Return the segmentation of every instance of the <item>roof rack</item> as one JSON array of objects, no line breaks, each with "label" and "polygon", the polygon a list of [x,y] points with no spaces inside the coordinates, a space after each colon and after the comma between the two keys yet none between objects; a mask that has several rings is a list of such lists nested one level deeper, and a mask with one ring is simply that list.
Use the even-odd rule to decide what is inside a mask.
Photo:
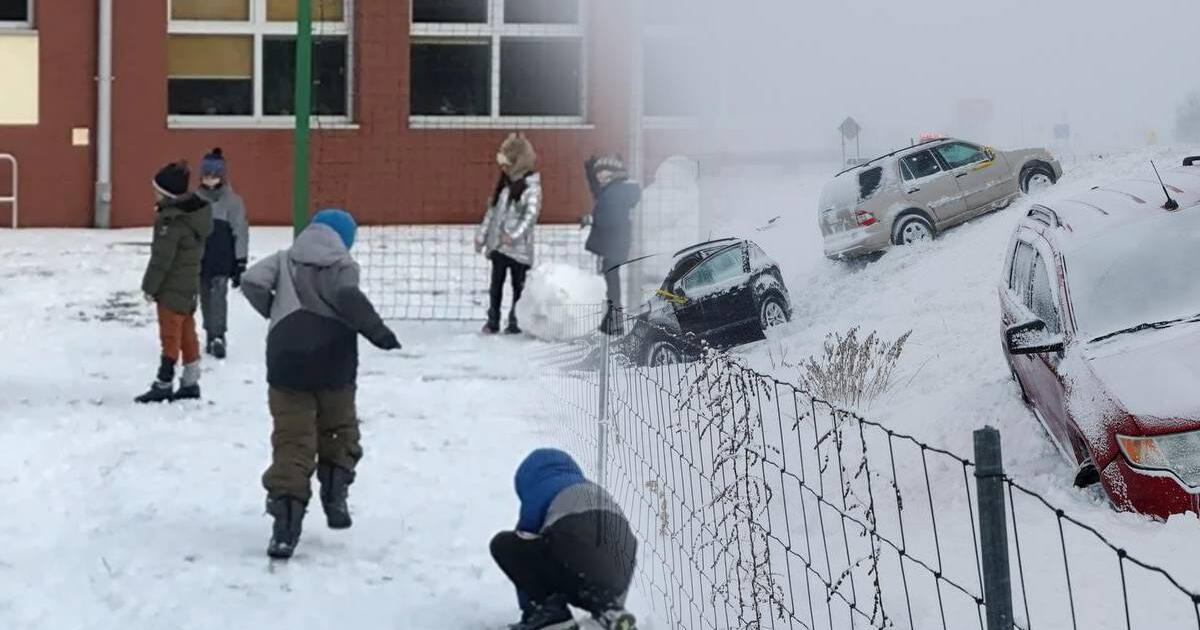
[{"label": "roof rack", "polygon": [[1027,214],[1027,217],[1040,224],[1050,227],[1058,228],[1063,226],[1059,217],[1055,211],[1044,206],[1036,205],[1031,207]]},{"label": "roof rack", "polygon": [[697,250],[706,246],[722,243],[740,241],[741,239],[734,237],[727,237],[725,238],[717,239],[695,244],[684,248],[674,253],[672,257],[677,257],[685,253]]},{"label": "roof rack", "polygon": [[868,166],[878,161],[911,149],[929,144],[948,141],[951,138],[935,138],[919,142],[909,146],[896,149],[889,153],[877,157],[857,165],[851,167],[837,173],[834,177]]},{"label": "roof rack", "polygon": [[1200,161],[1200,156],[1191,156],[1183,159],[1183,166],[1188,167],[1193,166],[1196,162]]}]

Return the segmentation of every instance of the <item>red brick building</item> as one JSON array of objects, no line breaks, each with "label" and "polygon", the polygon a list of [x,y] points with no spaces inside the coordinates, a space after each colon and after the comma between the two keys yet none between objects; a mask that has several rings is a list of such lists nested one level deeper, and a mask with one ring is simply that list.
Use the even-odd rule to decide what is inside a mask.
[{"label": "red brick building", "polygon": [[[495,177],[494,150],[509,131],[524,130],[539,150],[547,194],[546,221],[573,221],[590,202],[580,165],[590,153],[627,150],[631,135],[635,42],[634,0],[311,0],[316,22],[311,186],[313,205],[346,207],[371,224],[476,221]],[[113,2],[112,227],[143,225],[151,221],[151,176],[159,165],[182,156],[195,164],[210,147],[221,146],[229,159],[232,182],[245,198],[255,224],[289,224],[292,200],[292,98],[296,0],[122,0]],[[92,226],[96,164],[98,8],[93,0],[0,0],[0,79],[8,83],[0,100],[0,150],[19,159],[21,226]],[[677,90],[648,91],[645,113],[653,118],[682,116],[693,99]],[[648,131],[648,156],[663,156],[663,141],[687,132]],[[653,1],[649,21],[659,25],[666,0]],[[8,167],[0,162],[0,197],[8,193]],[[671,67],[646,62],[647,81]],[[0,205],[0,224],[6,223],[9,209]]]}]

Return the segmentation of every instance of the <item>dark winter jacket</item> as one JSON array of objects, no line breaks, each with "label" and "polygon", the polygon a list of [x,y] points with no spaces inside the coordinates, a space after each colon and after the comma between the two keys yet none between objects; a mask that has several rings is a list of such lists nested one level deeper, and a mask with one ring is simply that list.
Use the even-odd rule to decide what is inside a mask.
[{"label": "dark winter jacket", "polygon": [[168,309],[180,313],[192,313],[196,310],[200,281],[201,264],[207,239],[212,229],[212,211],[209,203],[193,193],[176,198],[164,200],[158,203],[151,250],[151,256],[142,283],[143,292],[155,298],[156,302]]},{"label": "dark winter jacket", "polygon": [[226,183],[214,189],[200,188],[196,193],[209,201],[212,207],[213,223],[212,233],[207,240],[202,268],[202,276],[206,278],[234,276],[239,261],[246,261],[248,253],[248,226],[245,207],[242,198]]},{"label": "dark winter jacket", "polygon": [[362,334],[378,347],[390,349],[398,346],[394,335],[383,322],[371,303],[359,288],[359,270],[341,237],[328,225],[312,224],[300,235],[290,249],[279,252],[257,263],[243,275],[242,291],[254,308],[271,322],[267,342],[268,383],[274,387],[302,391],[315,391],[344,388],[356,383],[358,360],[357,334]]},{"label": "dark winter jacket", "polygon": [[632,211],[641,202],[641,188],[638,184],[627,179],[617,179],[602,187],[589,176],[595,198],[595,204],[592,214],[592,228],[586,243],[586,249],[610,261],[625,262],[630,254],[632,235]]}]

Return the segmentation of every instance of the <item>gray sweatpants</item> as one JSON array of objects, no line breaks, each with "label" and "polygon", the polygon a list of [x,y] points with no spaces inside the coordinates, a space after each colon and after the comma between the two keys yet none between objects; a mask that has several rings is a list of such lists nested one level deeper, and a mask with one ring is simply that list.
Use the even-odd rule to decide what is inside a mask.
[{"label": "gray sweatpants", "polygon": [[228,305],[227,296],[229,284],[229,278],[224,276],[218,276],[210,278],[201,278],[200,299],[203,325],[207,335],[210,339],[214,337],[222,337],[226,334]]}]

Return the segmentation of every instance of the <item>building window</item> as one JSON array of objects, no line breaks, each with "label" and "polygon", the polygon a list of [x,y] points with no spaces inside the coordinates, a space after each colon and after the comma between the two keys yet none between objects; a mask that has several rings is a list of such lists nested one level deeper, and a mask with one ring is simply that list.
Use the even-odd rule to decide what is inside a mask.
[{"label": "building window", "polygon": [[411,122],[418,127],[476,126],[575,125],[584,123],[586,107],[586,49],[582,0],[412,0],[410,91]]},{"label": "building window", "polygon": [[31,28],[33,25],[33,6],[34,0],[0,0],[0,28]]},{"label": "building window", "polygon": [[[184,125],[289,125],[294,115],[296,28],[297,0],[169,0],[167,93],[169,123]],[[312,110],[318,124],[350,123],[351,99],[351,0],[311,0],[313,21]]]},{"label": "building window", "polygon": [[648,127],[669,127],[693,124],[700,115],[714,106],[713,99],[714,92],[710,89],[705,99],[705,82],[711,87],[714,77],[704,78],[702,69],[708,65],[704,62],[704,50],[696,25],[689,23],[696,16],[684,0],[647,0],[642,6],[641,12],[643,45],[642,58],[643,116]]}]

